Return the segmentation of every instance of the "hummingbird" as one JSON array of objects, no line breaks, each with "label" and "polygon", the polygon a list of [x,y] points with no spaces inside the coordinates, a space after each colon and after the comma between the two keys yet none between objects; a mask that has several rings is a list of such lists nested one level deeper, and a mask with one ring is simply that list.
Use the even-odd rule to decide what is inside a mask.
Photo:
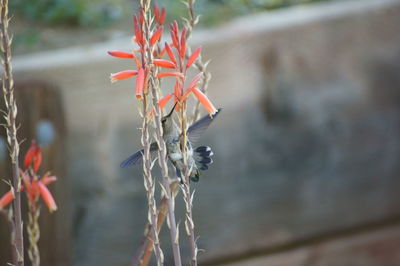
[{"label": "hummingbird", "polygon": [[[213,116],[207,115],[192,124],[187,131],[187,163],[190,171],[189,176],[191,181],[198,182],[200,178],[201,172],[208,169],[209,165],[213,163],[212,156],[213,156],[213,152],[209,146],[200,146],[193,149],[193,145],[197,142],[209,126],[219,114],[222,111],[220,107]],[[169,160],[174,166],[177,176],[182,183],[182,178],[181,173],[183,172],[184,166],[183,156],[180,143],[182,136],[178,127],[173,118],[173,113],[176,103],[170,112],[170,113],[165,116],[161,119],[163,131],[163,138],[166,144],[167,156]],[[143,161],[143,156],[144,150],[143,149],[134,153],[121,163],[119,167],[124,168],[141,164]],[[153,154],[158,151],[158,145],[156,141],[150,144],[150,152]]]}]

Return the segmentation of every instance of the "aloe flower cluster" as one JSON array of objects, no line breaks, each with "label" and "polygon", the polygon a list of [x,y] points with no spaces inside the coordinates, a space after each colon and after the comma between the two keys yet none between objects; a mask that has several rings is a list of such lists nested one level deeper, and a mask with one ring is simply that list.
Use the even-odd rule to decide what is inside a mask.
[{"label": "aloe flower cluster", "polygon": [[[42,160],[42,155],[40,146],[38,146],[34,140],[32,143],[25,156],[24,161],[24,169],[20,169],[20,174],[23,181],[23,185],[21,185],[20,190],[21,191],[25,190],[28,199],[28,203],[32,204],[36,204],[39,200],[40,196],[51,212],[57,210],[57,206],[53,197],[47,186],[58,179],[48,173],[47,173],[41,177],[38,177],[37,173],[40,167]],[[0,199],[0,208],[6,207],[14,198],[14,194],[12,190],[10,190],[4,195]]]},{"label": "aloe flower cluster", "polygon": [[112,56],[127,59],[133,59],[137,69],[125,70],[111,74],[111,81],[114,82],[136,76],[135,97],[142,100],[143,95],[149,93],[148,88],[148,70],[143,68],[143,57],[140,61],[136,53],[144,54],[150,47],[154,59],[152,63],[156,66],[162,69],[168,69],[164,72],[158,72],[155,76],[159,79],[167,77],[176,77],[175,85],[172,92],[166,94],[159,100],[158,104],[162,109],[172,99],[177,105],[177,110],[185,102],[190,94],[193,94],[209,113],[211,115],[215,114],[217,110],[205,94],[199,90],[198,83],[203,74],[202,72],[198,73],[186,86],[187,74],[188,70],[200,56],[201,52],[201,47],[194,50],[191,54],[187,56],[187,37],[186,39],[187,30],[184,26],[181,32],[176,21],[171,24],[169,32],[171,37],[172,43],[165,42],[162,46],[161,41],[164,29],[165,13],[165,7],[160,12],[158,7],[154,6],[154,18],[158,25],[156,29],[151,36],[149,46],[145,41],[143,29],[143,13],[138,16],[134,16],[134,35],[133,40],[139,47],[131,52],[116,50],[107,52]]}]

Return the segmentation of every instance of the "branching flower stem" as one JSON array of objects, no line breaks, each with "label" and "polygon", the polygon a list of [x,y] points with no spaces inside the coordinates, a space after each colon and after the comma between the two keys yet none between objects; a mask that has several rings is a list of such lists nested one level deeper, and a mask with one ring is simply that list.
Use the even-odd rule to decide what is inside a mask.
[{"label": "branching flower stem", "polygon": [[[152,94],[153,106],[155,110],[156,139],[158,146],[158,161],[161,169],[162,177],[162,188],[168,203],[168,217],[170,229],[170,233],[173,252],[175,266],[182,266],[179,243],[179,232],[176,225],[175,216],[175,210],[174,198],[171,192],[170,185],[170,180],[168,172],[167,159],[167,153],[165,143],[163,137],[163,131],[161,122],[162,112],[158,104],[159,98],[159,85],[156,77],[156,71],[153,65],[149,70],[148,77],[148,84]],[[150,0],[141,0],[141,7],[143,11],[144,21],[144,35],[145,41],[149,44],[150,42],[151,26],[149,22],[150,12]],[[153,56],[152,52],[149,48],[147,51],[147,63],[152,64],[153,60]],[[155,226],[153,226],[153,231],[156,235],[157,231]]]},{"label": "branching flower stem", "polygon": [[193,204],[193,194],[191,193],[190,182],[190,173],[192,169],[188,168],[187,138],[187,128],[186,105],[185,101],[181,106],[180,112],[181,130],[182,134],[181,143],[181,148],[183,156],[184,165],[183,178],[183,184],[181,184],[181,188],[183,193],[183,197],[185,204],[185,226],[186,232],[188,236],[191,253],[191,259],[190,266],[197,266],[197,254],[198,250],[194,232],[194,222],[192,214]]},{"label": "branching flower stem", "polygon": [[[190,182],[190,172],[193,170],[188,168],[188,153],[187,140],[188,142],[187,133],[188,126],[187,111],[187,101],[180,101],[180,107],[179,118],[181,129],[181,138],[180,143],[183,159],[183,165],[184,165],[182,173],[183,174],[182,179],[183,182],[180,187],[183,193],[183,197],[185,204],[185,229],[188,236],[191,253],[190,266],[197,266],[197,254],[198,250],[194,233],[194,222],[192,214],[193,202],[193,198],[191,193]],[[187,69],[184,66],[183,58],[178,57],[179,61],[179,72],[184,73],[184,77],[186,77],[186,73]],[[182,85],[180,86],[184,87],[185,78],[181,78]]]},{"label": "branching flower stem", "polygon": [[38,246],[38,242],[40,237],[40,229],[38,220],[40,215],[40,209],[37,204],[37,200],[36,202],[28,202],[29,210],[28,216],[27,231],[29,242],[28,254],[31,262],[32,266],[39,266],[40,264],[40,255]]},{"label": "branching flower stem", "polygon": [[[187,30],[187,39],[189,39],[192,33],[194,28],[198,22],[200,16],[196,16],[194,9],[194,4],[196,0],[187,0],[184,2],[187,8],[188,12],[188,19],[185,19]],[[198,69],[199,72],[204,72],[200,84],[200,91],[206,94],[209,82],[211,78],[211,75],[207,68],[209,61],[204,63],[200,56],[193,65]],[[198,120],[200,116],[200,102],[197,100],[193,109],[192,116],[190,120],[192,123]],[[190,53],[187,53],[186,57],[188,57]]]},{"label": "branching flower stem", "polygon": [[9,18],[8,17],[8,0],[1,0],[0,9],[0,13],[1,49],[3,53],[3,64],[4,68],[3,79],[3,91],[6,108],[4,117],[6,121],[7,140],[11,159],[12,169],[12,187],[15,198],[13,202],[14,227],[14,231],[12,234],[13,258],[13,263],[18,266],[24,265],[23,233],[23,226],[21,212],[21,194],[20,190],[21,180],[19,173],[18,156],[19,158],[19,144],[17,138],[17,128],[16,124],[17,108],[14,96],[14,87],[12,74],[11,55],[11,39],[8,33]]},{"label": "branching flower stem", "polygon": [[163,254],[160,245],[158,237],[158,232],[155,225],[157,225],[157,210],[156,203],[154,195],[155,189],[155,183],[151,174],[152,164],[150,153],[149,123],[149,119],[147,103],[147,97],[148,96],[144,95],[143,100],[143,107],[142,114],[143,118],[142,129],[142,137],[141,141],[144,148],[143,161],[144,180],[144,184],[148,201],[148,221],[150,224],[152,232],[152,238],[151,240],[153,244],[158,265],[163,265]]},{"label": "branching flower stem", "polygon": [[[157,207],[155,197],[155,181],[152,175],[153,164],[150,152],[150,147],[151,145],[149,132],[150,120],[149,110],[151,107],[149,103],[149,94],[145,92],[142,97],[142,107],[141,114],[142,118],[141,141],[143,148],[143,167],[144,185],[148,202],[148,218],[149,228],[152,232],[150,240],[154,248],[158,266],[162,266],[164,263],[164,256],[160,245],[157,228]],[[146,59],[146,49],[149,49],[149,43],[141,43],[141,64],[143,68],[141,73],[142,77],[137,79],[137,86],[143,87],[147,87],[145,79],[146,79],[145,74],[150,67],[148,62]],[[144,11],[143,2],[142,0],[141,3],[142,11]],[[145,26],[141,24],[143,28]]]}]

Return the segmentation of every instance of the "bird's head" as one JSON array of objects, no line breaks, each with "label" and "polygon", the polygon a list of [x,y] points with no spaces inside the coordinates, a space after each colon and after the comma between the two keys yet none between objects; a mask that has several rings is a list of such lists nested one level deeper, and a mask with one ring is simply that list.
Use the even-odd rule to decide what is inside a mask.
[{"label": "bird's head", "polygon": [[170,132],[172,129],[174,123],[173,122],[173,117],[172,115],[175,108],[177,104],[176,102],[175,105],[174,105],[169,113],[161,119],[162,125],[164,132]]}]

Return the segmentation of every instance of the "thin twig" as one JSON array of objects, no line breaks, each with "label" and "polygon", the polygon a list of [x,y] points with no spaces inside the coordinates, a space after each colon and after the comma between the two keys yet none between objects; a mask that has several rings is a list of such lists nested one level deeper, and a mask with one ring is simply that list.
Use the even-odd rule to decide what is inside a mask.
[{"label": "thin twig", "polygon": [[4,116],[6,120],[7,141],[8,143],[12,167],[12,180],[14,197],[13,206],[14,222],[15,234],[12,238],[12,245],[15,252],[13,252],[14,256],[15,265],[19,266],[24,265],[23,232],[23,226],[21,212],[21,194],[20,189],[21,181],[19,173],[18,157],[19,155],[19,144],[17,138],[17,129],[16,124],[17,108],[14,96],[14,87],[12,74],[11,55],[11,39],[8,33],[9,18],[8,17],[8,0],[1,0],[0,13],[1,49],[3,53],[3,64],[4,68],[3,81],[3,90],[6,108]]}]

